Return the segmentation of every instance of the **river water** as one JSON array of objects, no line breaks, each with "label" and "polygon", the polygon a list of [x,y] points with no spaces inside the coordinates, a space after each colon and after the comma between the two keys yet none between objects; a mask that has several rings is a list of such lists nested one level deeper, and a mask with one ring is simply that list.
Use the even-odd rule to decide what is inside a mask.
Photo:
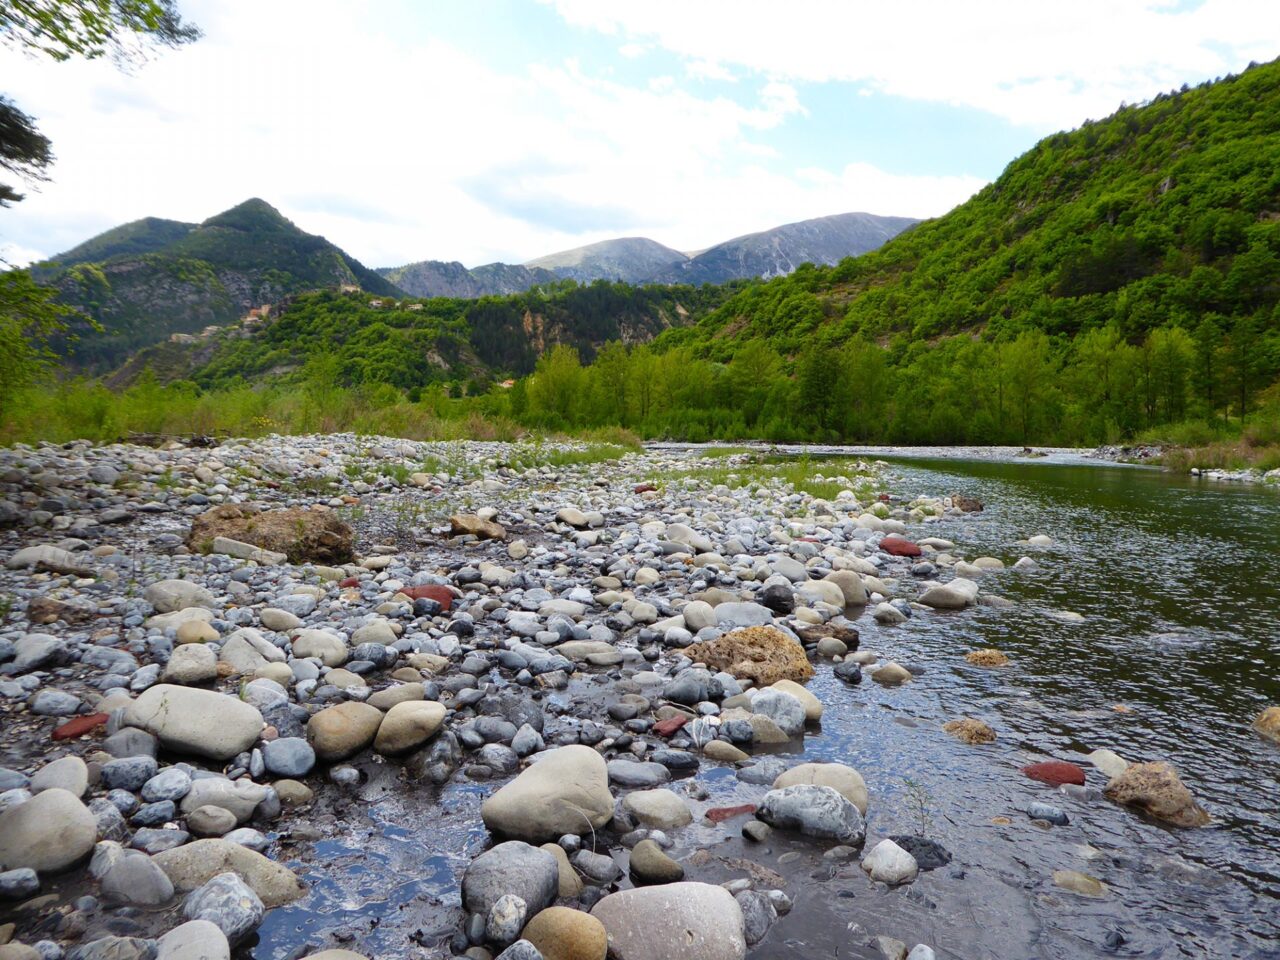
[{"label": "river water", "polygon": [[[1147,469],[1072,462],[1058,456],[1045,461],[895,459],[889,488],[904,495],[961,492],[985,501],[984,513],[928,525],[926,533],[953,540],[967,557],[1036,558],[1038,570],[989,574],[981,587],[1015,602],[1014,608],[917,614],[901,626],[879,628],[867,612],[857,620],[863,646],[924,671],[900,689],[842,685],[824,665],[809,686],[826,705],[821,729],[804,738],[803,758],[839,760],[860,769],[869,786],[868,847],[884,835],[925,833],[950,850],[953,862],[893,891],[868,883],[856,862],[824,859],[822,846],[775,836],[765,848],[736,839],[735,821],[714,828],[701,818],[676,834],[676,859],[704,850],[689,876],[715,882],[742,875],[740,857],[780,874],[797,905],[749,955],[754,960],[875,956],[865,945],[873,934],[931,944],[942,958],[1280,958],[1280,748],[1255,735],[1249,724],[1265,706],[1280,703],[1280,583],[1280,493],[1264,488],[1221,486]],[[270,913],[254,957],[286,957],[302,939],[341,931],[382,955],[403,955],[406,939],[441,945],[456,924],[456,876],[488,841],[476,813],[489,785],[461,783],[407,793],[389,771],[374,774],[352,809],[329,814],[347,826],[344,840],[326,841],[295,862],[317,886],[307,901]],[[1100,798],[1078,799],[1022,776],[1020,766],[1042,759],[1071,759],[1085,766],[1096,791],[1107,782],[1082,757],[1106,747],[1132,761],[1169,760],[1214,820],[1196,831],[1164,827]],[[732,769],[710,765],[698,775],[708,794],[694,809],[758,800],[766,788],[739,782]],[[946,719],[979,716],[998,731],[994,745],[964,746],[940,730]],[[1052,873],[1064,869],[1088,873],[1110,888],[1105,899],[1086,899],[1053,886]],[[1023,812],[1035,800],[1062,807],[1072,822],[1046,831]],[[1010,656],[1011,666],[993,670],[967,665],[964,652],[994,646]],[[1038,532],[1054,537],[1054,546],[1036,550],[1016,543]]]}]

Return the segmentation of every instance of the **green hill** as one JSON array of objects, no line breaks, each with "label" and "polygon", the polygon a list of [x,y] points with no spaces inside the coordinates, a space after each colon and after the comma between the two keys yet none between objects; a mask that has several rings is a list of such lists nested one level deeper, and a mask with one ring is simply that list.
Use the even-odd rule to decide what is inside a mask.
[{"label": "green hill", "polygon": [[147,217],[109,230],[59,255],[53,261],[33,267],[33,273],[40,278],[55,274],[58,268],[66,268],[80,263],[97,262],[120,256],[135,256],[156,252],[188,235],[197,225],[152,217]]},{"label": "green hill", "polygon": [[[1041,141],[966,203],[893,239],[879,249],[831,267],[804,266],[787,277],[748,284],[698,324],[660,336],[654,349],[680,354],[680,377],[704,385],[687,396],[668,390],[666,406],[627,407],[623,421],[650,434],[760,436],[801,439],[881,439],[911,442],[1101,442],[1188,419],[1217,422],[1250,413],[1280,368],[1280,62],[1272,62],[1211,84],[1167,94]],[[592,411],[582,409],[569,419],[590,422]]]},{"label": "green hill", "polygon": [[37,268],[39,279],[58,288],[62,300],[96,321],[100,329],[81,323],[64,347],[69,364],[81,370],[102,371],[116,366],[135,351],[165,341],[174,333],[193,334],[210,325],[224,325],[243,316],[249,308],[305,291],[353,283],[374,294],[397,297],[399,289],[320,236],[306,234],[263,200],[252,199],[195,226],[151,218],[110,230]]}]

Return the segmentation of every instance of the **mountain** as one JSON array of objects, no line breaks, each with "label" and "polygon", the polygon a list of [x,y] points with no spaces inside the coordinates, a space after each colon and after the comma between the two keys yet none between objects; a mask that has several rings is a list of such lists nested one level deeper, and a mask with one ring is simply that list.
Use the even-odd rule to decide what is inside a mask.
[{"label": "mountain", "polygon": [[395,268],[385,268],[378,271],[381,276],[413,296],[476,298],[493,295],[504,295],[523,292],[535,285],[552,282],[560,278],[549,270],[531,270],[524,266],[496,263],[469,269],[459,262],[423,261]]},{"label": "mountain", "polygon": [[[68,267],[81,263],[103,261],[114,257],[135,256],[156,252],[190,233],[198,225],[159,218],[148,217],[105,231],[55,258],[57,266]],[[38,274],[49,268],[46,264],[35,268]]]},{"label": "mountain", "polygon": [[719,283],[735,278],[785,276],[804,263],[832,265],[847,257],[861,255],[874,250],[920,221],[911,218],[880,216],[864,213],[847,213],[802,221],[743,236],[718,244],[680,262],[653,277],[660,282]]},{"label": "mountain", "polygon": [[469,270],[457,262],[427,261],[377,271],[413,296],[477,297],[521,292],[534,286],[568,278],[585,284],[601,279],[634,283],[691,284],[724,283],[730,280],[787,275],[802,263],[830,264],[868,252],[919,221],[909,218],[847,213],[794,223],[726,241],[691,256],[643,237],[617,238],[537,258],[522,265],[492,264]]},{"label": "mountain", "polygon": [[584,282],[603,279],[633,283],[642,283],[667,270],[673,265],[688,260],[686,255],[647,238],[629,237],[603,241],[545,256],[526,262],[526,268],[550,270],[561,277]]},{"label": "mountain", "polygon": [[263,200],[252,199],[196,225],[149,218],[110,230],[33,269],[37,278],[58,288],[61,300],[81,311],[101,328],[79,323],[64,348],[71,363],[81,369],[102,370],[116,365],[130,353],[179,333],[192,334],[209,325],[224,325],[244,315],[251,307],[280,301],[283,297],[320,287],[354,284],[380,296],[400,296],[399,289],[323,238],[305,233]]}]

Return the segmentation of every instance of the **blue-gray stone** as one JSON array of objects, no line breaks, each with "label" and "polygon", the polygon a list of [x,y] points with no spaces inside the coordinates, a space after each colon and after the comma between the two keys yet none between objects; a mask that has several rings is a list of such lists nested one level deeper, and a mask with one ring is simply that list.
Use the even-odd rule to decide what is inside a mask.
[{"label": "blue-gray stone", "polygon": [[145,783],[158,773],[158,764],[154,757],[146,756],[130,756],[132,757],[114,759],[103,764],[101,772],[102,785],[108,789],[125,789],[138,792]]}]

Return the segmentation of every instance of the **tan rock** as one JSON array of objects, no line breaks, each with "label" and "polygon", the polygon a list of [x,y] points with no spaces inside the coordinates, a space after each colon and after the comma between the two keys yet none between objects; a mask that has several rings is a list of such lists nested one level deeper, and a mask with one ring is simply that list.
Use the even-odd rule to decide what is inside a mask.
[{"label": "tan rock", "polygon": [[722,740],[712,740],[703,747],[703,752],[705,756],[718,761],[732,763],[743,761],[749,758],[748,754],[732,744]]},{"label": "tan rock", "polygon": [[996,733],[989,725],[980,720],[972,718],[963,718],[947,722],[943,727],[945,731],[965,743],[972,744],[982,744],[994,742],[996,738]]},{"label": "tan rock", "polygon": [[608,942],[604,926],[599,920],[584,912],[566,907],[553,906],[539,912],[525,927],[521,936],[537,948],[545,960],[605,960]]},{"label": "tan rock", "polygon": [[218,874],[229,871],[238,874],[268,908],[291,902],[302,896],[305,890],[292,871],[260,854],[236,843],[221,839],[202,839],[156,854],[152,859],[166,874],[178,892],[185,893],[197,888]]},{"label": "tan rock", "polygon": [[392,705],[378,728],[373,747],[379,754],[392,755],[407,752],[427,741],[440,729],[446,714],[445,706],[437,702],[418,699],[403,701]]},{"label": "tan rock", "polygon": [[206,643],[219,639],[219,633],[210,623],[195,619],[189,619],[179,625],[176,632],[177,644]]},{"label": "tan rock", "polygon": [[975,665],[987,667],[1000,667],[1007,666],[1010,662],[1008,657],[998,650],[989,648],[969,652],[965,656],[966,661]]},{"label": "tan rock", "polygon": [[318,759],[326,762],[348,758],[371,744],[374,740],[383,721],[383,713],[368,704],[356,702],[346,702],[323,709],[309,719],[307,726],[307,736],[315,751]]},{"label": "tan rock", "polygon": [[346,563],[353,559],[354,531],[335,512],[317,508],[298,508],[259,510],[249,504],[220,504],[194,518],[186,545],[199,552],[211,549],[215,538],[222,537],[253,545],[275,553],[283,554],[292,562]]},{"label": "tan rock", "polygon": [[693,660],[705,663],[712,669],[726,671],[737,677],[750,679],[761,685],[768,685],[783,679],[802,682],[812,678],[814,671],[799,643],[775,627],[758,626],[736,629],[715,639],[686,648],[683,652]]},{"label": "tan rock", "polygon": [[506,530],[502,525],[490,520],[484,520],[475,515],[457,514],[450,517],[450,536],[471,535],[483,540],[489,539],[502,540],[506,538]]},{"label": "tan rock", "polygon": [[868,794],[865,782],[861,775],[854,768],[838,763],[804,763],[786,770],[776,778],[772,785],[775,790],[799,784],[811,784],[833,788],[856,806],[861,814],[866,815],[868,803]]},{"label": "tan rock", "polygon": [[1165,762],[1130,764],[1120,776],[1113,778],[1104,789],[1104,794],[1116,803],[1136,807],[1157,819],[1182,827],[1196,827],[1208,824],[1211,819],[1205,810],[1196,803],[1190,792],[1182,783],[1173,767]]},{"label": "tan rock", "polygon": [[872,675],[873,679],[885,686],[896,686],[911,680],[913,675],[905,668],[895,662],[891,661],[878,669]]},{"label": "tan rock", "polygon": [[556,858],[558,867],[559,899],[575,899],[581,894],[584,883],[572,865],[565,850],[556,843],[545,843],[540,848],[550,853]]},{"label": "tan rock", "polygon": [[1253,723],[1253,729],[1266,738],[1280,744],[1280,706],[1272,706],[1262,711]]},{"label": "tan rock", "polygon": [[820,720],[823,714],[823,704],[816,696],[804,687],[794,681],[783,679],[771,684],[771,688],[785,692],[798,699],[805,709],[805,717],[807,722],[816,722]]}]

